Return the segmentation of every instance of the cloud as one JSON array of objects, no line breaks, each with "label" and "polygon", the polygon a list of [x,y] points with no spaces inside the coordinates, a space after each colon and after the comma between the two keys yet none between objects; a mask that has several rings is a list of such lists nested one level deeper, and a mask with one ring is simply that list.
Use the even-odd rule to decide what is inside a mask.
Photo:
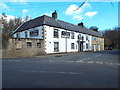
[{"label": "cloud", "polygon": [[52,16],[52,13],[54,12],[46,12],[48,13],[44,13],[44,15],[51,16]]},{"label": "cloud", "polygon": [[0,8],[1,6],[0,10],[9,10],[10,9],[5,3],[1,2],[0,3]]},{"label": "cloud", "polygon": [[[18,18],[16,16],[10,15],[5,15],[7,16],[3,19],[5,19],[9,22],[11,19]],[[2,16],[2,14],[0,14],[0,19]]]},{"label": "cloud", "polygon": [[83,16],[81,15],[80,15],[73,16],[73,19],[80,20],[84,19],[83,18]]},{"label": "cloud", "polygon": [[22,13],[26,13],[30,11],[26,9],[25,9],[24,10],[23,8]]},{"label": "cloud", "polygon": [[[85,2],[85,4],[83,6],[79,8],[79,6],[75,5],[76,4],[71,5],[66,9],[65,14],[68,15],[77,15],[82,13],[85,9],[90,8],[91,10],[91,5],[89,3]],[[77,10],[75,9],[80,8]]]},{"label": "cloud", "polygon": [[[83,19],[83,15],[81,15],[86,9],[91,9],[91,5],[88,2],[85,2],[85,4],[79,8],[79,6],[74,4],[71,5],[66,9],[66,11],[65,11],[65,15],[69,15],[69,16],[72,16],[72,18],[77,20],[82,20]],[[78,7],[79,9],[77,9]],[[77,10],[76,9],[77,9]]]},{"label": "cloud", "polygon": [[81,13],[82,13],[82,8],[78,9],[78,10],[74,11],[77,7],[78,8],[78,6],[74,4],[72,5],[71,5],[66,9],[65,14],[68,15],[75,15]]},{"label": "cloud", "polygon": [[99,12],[95,11],[93,12],[89,12],[85,13],[85,16],[92,17],[94,16]]}]

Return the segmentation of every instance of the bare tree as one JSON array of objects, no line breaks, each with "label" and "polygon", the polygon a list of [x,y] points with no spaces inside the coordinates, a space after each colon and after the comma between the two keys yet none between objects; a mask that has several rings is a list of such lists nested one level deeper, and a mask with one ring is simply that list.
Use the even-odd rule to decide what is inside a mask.
[{"label": "bare tree", "polygon": [[2,46],[4,50],[7,46],[7,44],[10,37],[11,39],[14,29],[15,31],[17,27],[22,24],[22,19],[20,18],[16,18],[12,19],[9,21],[6,20],[7,17],[5,17],[5,14],[2,14],[2,19],[1,17],[0,21],[2,21],[2,26],[4,26],[0,29],[2,29],[1,36],[2,34]]}]

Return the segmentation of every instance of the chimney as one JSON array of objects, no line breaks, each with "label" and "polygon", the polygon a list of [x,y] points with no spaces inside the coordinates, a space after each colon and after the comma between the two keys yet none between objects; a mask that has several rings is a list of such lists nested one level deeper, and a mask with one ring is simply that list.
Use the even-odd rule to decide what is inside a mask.
[{"label": "chimney", "polygon": [[57,20],[57,13],[55,9],[55,12],[52,13],[52,17],[56,20]]},{"label": "chimney", "polygon": [[83,29],[84,25],[82,21],[81,23],[78,23],[78,26],[82,27]]},{"label": "chimney", "polygon": [[94,29],[92,30],[98,32],[98,29]]},{"label": "chimney", "polygon": [[91,30],[98,32],[98,27],[94,26],[90,27]]}]

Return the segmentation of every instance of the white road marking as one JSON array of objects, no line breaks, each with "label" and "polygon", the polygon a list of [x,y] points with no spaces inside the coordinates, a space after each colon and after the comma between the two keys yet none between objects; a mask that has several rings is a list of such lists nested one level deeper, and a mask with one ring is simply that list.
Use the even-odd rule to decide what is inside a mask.
[{"label": "white road marking", "polygon": [[100,54],[98,55],[94,56],[97,57],[101,56],[101,54]]},{"label": "white road marking", "polygon": [[91,63],[90,64],[95,62],[91,61],[88,61],[87,63]]},{"label": "white road marking", "polygon": [[64,74],[77,74],[82,75],[84,73],[74,72],[58,72],[46,71],[34,71],[22,70],[22,71],[36,73],[34,72],[41,73],[51,73]]}]

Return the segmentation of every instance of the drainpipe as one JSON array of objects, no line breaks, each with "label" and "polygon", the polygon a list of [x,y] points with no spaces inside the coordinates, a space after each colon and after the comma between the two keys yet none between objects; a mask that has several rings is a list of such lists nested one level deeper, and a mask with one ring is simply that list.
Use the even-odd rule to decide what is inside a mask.
[{"label": "drainpipe", "polygon": [[[67,36],[65,37],[66,49],[66,54],[67,52]],[[67,30],[66,31],[67,33]]]},{"label": "drainpipe", "polygon": [[67,37],[65,38],[66,46],[66,54],[67,52]]},{"label": "drainpipe", "polygon": [[78,54],[80,51],[80,33],[78,36]]}]

